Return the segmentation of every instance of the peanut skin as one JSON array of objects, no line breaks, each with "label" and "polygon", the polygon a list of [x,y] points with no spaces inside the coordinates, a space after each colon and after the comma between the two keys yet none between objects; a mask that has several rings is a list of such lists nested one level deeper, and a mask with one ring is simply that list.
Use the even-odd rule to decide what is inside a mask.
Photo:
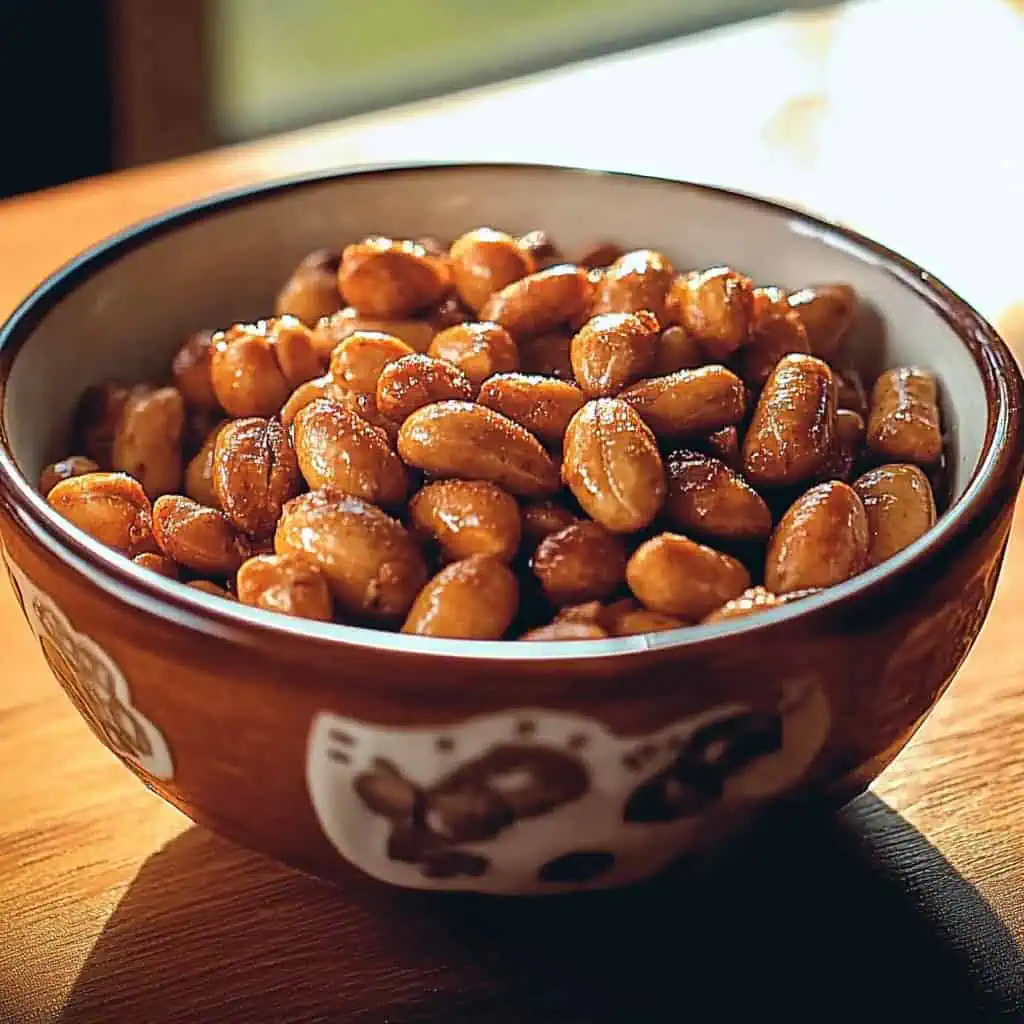
[{"label": "peanut skin", "polygon": [[835,585],[855,576],[866,568],[869,542],[868,522],[864,506],[857,492],[845,483],[833,481],[818,485],[805,492],[786,512],[769,541],[765,567],[765,587],[776,594]]}]

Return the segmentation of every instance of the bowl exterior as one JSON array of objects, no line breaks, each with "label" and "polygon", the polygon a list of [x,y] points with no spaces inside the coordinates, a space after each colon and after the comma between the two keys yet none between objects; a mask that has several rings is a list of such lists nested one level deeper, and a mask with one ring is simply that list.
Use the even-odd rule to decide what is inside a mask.
[{"label": "bowl exterior", "polygon": [[845,800],[865,788],[906,743],[952,678],[981,628],[1001,568],[1018,480],[1014,479],[946,547],[865,593],[766,628],[693,645],[574,660],[489,662],[466,657],[416,655],[308,640],[286,640],[269,632],[140,611],[131,595],[67,564],[21,512],[0,503],[4,561],[24,613],[58,682],[100,739],[150,787],[197,821],[274,858],[327,879],[355,868],[396,886],[506,893],[540,893],[621,885],[650,875],[680,857],[712,850],[757,816],[791,800]]}]

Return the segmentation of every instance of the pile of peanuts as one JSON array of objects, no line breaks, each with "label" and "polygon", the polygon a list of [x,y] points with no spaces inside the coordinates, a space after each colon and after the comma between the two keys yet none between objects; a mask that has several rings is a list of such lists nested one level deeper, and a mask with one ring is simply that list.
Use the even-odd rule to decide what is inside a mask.
[{"label": "pile of peanuts", "polygon": [[39,485],[53,509],[139,566],[229,600],[299,617],[466,639],[577,640],[629,635],[745,616],[838,584],[900,551],[935,523],[934,485],[944,457],[935,377],[920,367],[889,368],[873,382],[870,401],[846,345],[859,303],[850,286],[830,283],[787,294],[726,267],[680,272],[660,252],[603,245],[569,263],[541,231],[518,238],[481,227],[450,244],[372,238],[305,258],[279,293],[273,318],[190,336],[172,361],[170,386],[98,384],[83,395],[72,426],[76,454],[45,468]]}]

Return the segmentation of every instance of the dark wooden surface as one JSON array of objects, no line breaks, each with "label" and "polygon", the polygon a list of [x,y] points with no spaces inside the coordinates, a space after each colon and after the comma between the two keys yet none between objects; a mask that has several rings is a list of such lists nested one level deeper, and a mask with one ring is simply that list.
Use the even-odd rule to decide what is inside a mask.
[{"label": "dark wooden surface", "polygon": [[[921,732],[866,796],[833,820],[796,823],[750,841],[704,875],[680,874],[632,892],[540,902],[428,897],[358,881],[336,890],[280,869],[195,827],[147,791],[98,744],[52,680],[4,582],[0,587],[0,1018],[1,1024],[252,1024],[256,1022],[622,1022],[768,1020],[1024,1021],[1024,655],[1018,616],[1024,605],[1024,551],[1018,522],[989,620],[957,680]],[[464,101],[144,169],[0,204],[0,315],[4,315],[37,280],[80,249],[131,221],[211,191],[296,171],[362,160],[455,155],[497,118],[510,127],[509,104],[540,102],[518,87],[475,104]],[[986,263],[975,280],[1011,341],[1024,346],[1020,280],[1001,282]],[[527,117],[520,158],[597,160],[591,136],[562,150]],[[773,28],[749,39],[763,60],[770,50],[788,67],[801,59]],[[840,116],[822,113],[832,147],[856,127],[851,92]],[[844,40],[844,29],[822,23],[817,35],[793,37],[821,62],[823,39]],[[946,166],[939,154],[916,147],[905,159],[919,162],[933,184]],[[871,191],[849,192],[857,223],[872,231]],[[929,265],[949,252],[942,234],[910,253]],[[553,112],[577,95],[570,84],[544,94]],[[632,89],[641,87],[652,64],[624,64]],[[750,151],[786,154],[788,145],[768,135]],[[996,20],[995,2],[971,2],[977,21]],[[551,123],[561,139],[572,119],[554,114]],[[879,40],[860,21],[856,46]],[[587,78],[588,96],[615,83]],[[837,176],[835,207],[843,210],[844,179]],[[1021,212],[1007,199],[1003,227]],[[687,63],[672,64],[677,87]],[[672,172],[655,154],[650,169]],[[971,299],[972,282],[954,281]],[[730,157],[721,180],[736,171]]]}]

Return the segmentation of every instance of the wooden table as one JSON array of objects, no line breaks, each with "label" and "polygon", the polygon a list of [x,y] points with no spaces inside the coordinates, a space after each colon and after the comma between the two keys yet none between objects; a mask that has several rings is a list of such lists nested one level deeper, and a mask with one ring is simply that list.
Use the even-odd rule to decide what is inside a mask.
[{"label": "wooden table", "polygon": [[[800,824],[753,841],[696,884],[684,876],[625,894],[542,902],[445,899],[389,891],[368,882],[337,891],[281,870],[202,831],[146,791],[94,740],[50,677],[5,585],[0,590],[0,1022],[170,1022],[727,1020],[780,1013],[787,1019],[1024,1019],[1024,657],[1016,615],[1024,606],[1024,544],[1017,530],[987,626],[956,683],[910,747],[867,794],[830,823]],[[1024,91],[1024,20],[1016,4],[984,0],[944,3],[879,0],[799,19],[774,19],[485,91],[0,204],[0,312],[64,259],[126,223],[217,189],[317,167],[390,159],[469,156],[581,162],[711,180],[796,200],[872,233],[932,268],[1024,345],[1020,240],[1024,235],[1024,138],[1012,116]],[[912,59],[914,87],[899,84]]]}]

